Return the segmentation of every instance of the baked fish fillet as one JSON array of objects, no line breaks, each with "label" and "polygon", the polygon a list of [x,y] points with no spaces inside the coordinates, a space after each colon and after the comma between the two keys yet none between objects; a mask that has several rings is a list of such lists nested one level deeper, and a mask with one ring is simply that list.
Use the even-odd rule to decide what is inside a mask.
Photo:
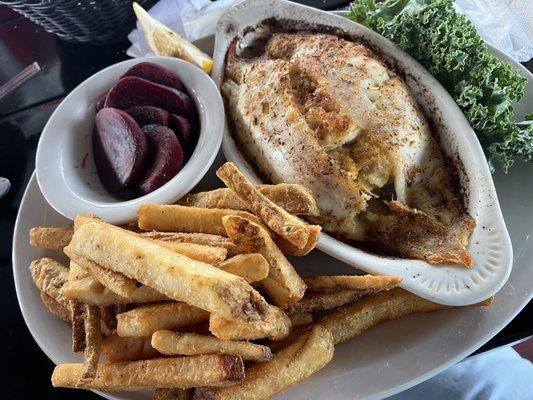
[{"label": "baked fish fillet", "polygon": [[365,242],[385,253],[422,259],[432,263],[454,263],[471,267],[472,260],[466,249],[475,222],[463,209],[463,201],[455,189],[441,150],[416,102],[403,80],[386,67],[375,54],[363,45],[330,35],[304,32],[287,34],[281,33],[272,35],[261,56],[251,59],[240,58],[235,51],[235,44],[229,49],[225,79],[222,90],[227,102],[230,129],[240,148],[270,181],[303,184],[313,192],[322,215],[316,220],[327,231],[345,239]]}]

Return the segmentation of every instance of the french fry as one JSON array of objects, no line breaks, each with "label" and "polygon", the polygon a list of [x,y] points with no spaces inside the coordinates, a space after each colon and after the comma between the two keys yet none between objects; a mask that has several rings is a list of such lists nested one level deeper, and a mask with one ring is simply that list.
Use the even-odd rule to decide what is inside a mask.
[{"label": "french fry", "polygon": [[[295,184],[287,184],[284,183],[275,185],[257,185],[256,188],[265,196],[273,202],[284,209],[291,214],[296,215],[315,216],[319,216],[319,210],[313,197],[310,191],[301,185]],[[252,211],[249,206],[245,203],[229,188],[221,188],[210,191],[190,194],[179,200],[177,204],[186,206],[212,208],[223,208],[247,211]]]},{"label": "french fry", "polygon": [[258,253],[250,253],[248,254],[239,254],[218,264],[217,267],[229,273],[242,277],[249,283],[260,281],[267,277],[269,272],[269,264],[262,254]]},{"label": "french fry", "polygon": [[290,321],[291,321],[291,325],[293,329],[302,326],[311,324],[313,321],[313,315],[309,312],[296,312],[289,315]]},{"label": "french fry", "polygon": [[171,300],[162,294],[147,286],[143,285],[138,288],[128,298],[120,296],[106,288],[91,275],[82,279],[67,283],[62,287],[61,292],[66,298],[93,305],[104,306],[138,303],[145,303],[168,300]]},{"label": "french fry", "polygon": [[64,321],[70,324],[72,323],[70,309],[63,306],[56,300],[44,292],[40,291],[40,297],[43,304],[50,312],[58,317]]},{"label": "french fry", "polygon": [[271,396],[284,390],[305,379],[322,368],[331,361],[334,352],[332,336],[328,330],[315,327],[308,333],[304,333],[294,342],[274,355],[273,359],[269,362],[256,364],[247,369],[245,379],[241,382],[227,388],[200,388],[196,390],[193,399],[198,400],[262,400],[267,399]]},{"label": "french fry", "polygon": [[93,276],[104,286],[113,292],[121,296],[126,297],[130,296],[137,288],[137,282],[121,273],[107,269],[88,259],[71,252],[67,246],[64,250],[64,252],[71,260],[71,266],[73,262],[88,272]]},{"label": "french fry", "polygon": [[83,225],[76,230],[68,249],[71,253],[88,258],[106,268],[122,273],[140,282],[177,301],[184,301],[194,306],[217,314],[225,318],[241,322],[246,322],[266,320],[268,308],[265,299],[243,279],[208,264],[193,260],[174,252],[151,241],[117,227],[101,222],[91,222]]},{"label": "french fry", "polygon": [[311,225],[309,228],[309,238],[306,244],[303,248],[299,248],[288,241],[282,237],[278,235],[274,235],[273,239],[275,243],[282,252],[282,253],[286,255],[297,256],[302,256],[306,255],[312,251],[316,246],[318,242],[320,235],[321,229],[315,225]]},{"label": "french fry", "polygon": [[333,311],[321,320],[318,325],[327,329],[332,333],[335,344],[345,341],[354,337],[366,330],[385,321],[397,319],[410,314],[420,312],[429,312],[448,309],[449,307],[428,301],[402,289],[395,289],[385,292],[381,292],[361,301],[341,307]]},{"label": "french fry", "polygon": [[222,247],[215,247],[193,243],[186,243],[167,241],[159,240],[155,239],[154,241],[158,244],[171,250],[181,254],[194,260],[200,261],[212,265],[216,265],[225,260],[228,251]]},{"label": "french fry", "polygon": [[86,223],[91,222],[98,221],[96,222],[100,222],[104,221],[101,218],[94,214],[77,214],[74,219],[73,226],[75,232],[81,226]]},{"label": "french fry", "polygon": [[229,215],[239,215],[250,219],[257,223],[260,223],[256,216],[247,212],[228,209],[214,209],[194,207],[188,207],[177,205],[140,205],[138,212],[138,223],[140,228],[144,230],[150,230],[191,233],[202,233],[226,236],[224,227],[222,223],[222,217]]},{"label": "french fry", "polygon": [[392,289],[402,282],[402,278],[398,276],[387,276],[359,275],[350,276],[346,274],[342,276],[318,276],[306,278],[303,278],[309,291],[336,291],[349,289],[350,290],[364,290],[379,291]]},{"label": "french fry", "polygon": [[69,271],[64,265],[50,258],[43,258],[32,261],[29,268],[33,280],[38,289],[54,299],[64,308],[69,309],[70,307],[68,299],[61,294],[61,288],[67,283]]},{"label": "french fry", "polygon": [[73,228],[41,227],[33,227],[29,233],[29,237],[30,245],[46,249],[58,249],[60,250],[67,246],[71,239],[73,234]]},{"label": "french fry", "polygon": [[69,264],[69,269],[68,282],[73,282],[91,276],[91,274],[86,270],[71,260]]},{"label": "french fry", "polygon": [[105,338],[102,343],[102,352],[105,358],[108,363],[114,363],[130,361],[136,361],[161,357],[162,355],[151,346],[151,337],[121,337],[117,335],[112,335]]},{"label": "french fry", "polygon": [[228,257],[238,254],[237,248],[233,241],[225,236],[201,233],[166,232],[151,231],[141,233],[141,235],[152,239],[174,242],[187,243],[194,243],[209,246],[226,248]]},{"label": "french fry", "polygon": [[72,345],[72,351],[75,353],[84,351],[85,347],[85,335],[84,304],[81,302],[68,296],[64,295],[63,290],[65,287],[81,279],[89,277],[95,280],[93,277],[90,277],[89,273],[79,266],[71,261],[69,267],[68,282],[61,287],[61,294],[65,297],[69,299],[69,308],[71,313],[72,327],[71,331]]},{"label": "french fry", "polygon": [[86,344],[85,340],[86,338],[85,328],[84,313],[84,304],[78,301],[74,300],[69,302],[70,306],[71,313],[72,327],[72,351],[76,353],[84,351]]},{"label": "french fry", "polygon": [[305,284],[293,267],[274,243],[268,233],[261,227],[252,221],[240,216],[232,215],[223,218],[223,223],[229,237],[232,238],[240,250],[244,252],[257,252],[263,255],[268,262],[269,266],[269,276],[260,282],[265,290],[277,306],[286,307],[302,298],[306,288]]},{"label": "french fry", "polygon": [[242,380],[244,376],[244,366],[242,361],[239,357],[223,355],[204,355],[175,358],[167,358],[108,364],[99,364],[97,370],[95,378],[89,382],[79,383],[84,368],[83,364],[62,364],[55,367],[52,377],[52,386],[57,387],[82,388],[109,391],[126,391],[139,390],[145,388],[188,388],[200,386],[223,386]]},{"label": "french fry", "polygon": [[152,336],[151,343],[154,348],[163,354],[168,355],[191,355],[214,354],[223,354],[239,356],[244,360],[259,361],[268,361],[273,357],[269,347],[241,341],[236,341],[224,340],[209,336],[199,335],[191,333],[183,333],[173,332],[166,330],[161,330],[156,332]]},{"label": "french fry", "polygon": [[154,390],[153,400],[192,400],[193,393],[192,389],[165,388],[164,388],[159,388]]},{"label": "french fry", "polygon": [[268,338],[275,341],[284,339],[288,336],[291,328],[291,321],[283,311],[274,306],[270,306],[271,310],[271,318],[270,323],[266,324],[262,322],[244,323],[226,320],[216,315],[211,314],[209,318],[209,329],[213,335],[224,340],[254,340]]},{"label": "french fry", "polygon": [[299,301],[289,306],[285,310],[289,315],[298,312],[308,312],[329,310],[352,302],[373,292],[365,290],[341,290],[343,291],[331,292],[309,292]]},{"label": "french fry", "polygon": [[124,337],[137,337],[150,336],[158,330],[175,329],[183,326],[190,325],[209,319],[209,313],[205,311],[185,303],[168,302],[161,304],[143,306],[117,315],[117,335]]},{"label": "french fry", "polygon": [[101,333],[100,310],[98,306],[85,305],[85,332],[86,336],[85,341],[86,345],[84,351],[84,369],[79,384],[84,384],[91,381],[96,375],[96,371],[99,359],[101,342]]},{"label": "french fry", "polygon": [[[232,162],[227,162],[217,170],[216,174],[229,188],[233,190],[238,197],[251,208],[256,215],[260,216],[264,223],[273,231],[297,247],[301,249],[305,248],[309,240],[310,234],[310,226],[306,223],[289,213],[262,194],[237,168]],[[314,226],[315,230],[321,231],[320,226]]]}]

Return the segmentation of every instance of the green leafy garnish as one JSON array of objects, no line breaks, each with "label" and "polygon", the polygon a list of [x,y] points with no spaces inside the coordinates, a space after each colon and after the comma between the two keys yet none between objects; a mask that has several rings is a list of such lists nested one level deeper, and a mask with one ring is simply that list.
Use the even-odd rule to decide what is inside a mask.
[{"label": "green leafy garnish", "polygon": [[460,107],[476,133],[484,149],[491,169],[498,165],[506,172],[513,163],[513,157],[520,157],[527,161],[533,161],[533,119],[531,115],[524,122],[514,123],[514,103],[523,96],[527,80],[516,72],[511,64],[501,61],[489,53],[486,44],[477,32],[473,24],[464,16],[455,11],[452,0],[355,0],[350,7],[349,18],[366,26],[394,42],[418,61],[445,87]]}]

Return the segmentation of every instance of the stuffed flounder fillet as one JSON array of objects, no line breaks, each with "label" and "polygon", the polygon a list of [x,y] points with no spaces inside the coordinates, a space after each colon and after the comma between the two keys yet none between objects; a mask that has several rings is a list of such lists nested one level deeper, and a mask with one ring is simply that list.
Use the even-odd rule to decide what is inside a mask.
[{"label": "stuffed flounder fillet", "polygon": [[239,147],[271,182],[301,183],[313,192],[322,215],[312,221],[321,224],[325,230],[347,240],[364,242],[384,253],[425,260],[435,264],[450,263],[471,266],[472,260],[466,249],[475,221],[463,210],[463,199],[454,188],[450,171],[445,163],[443,154],[415,100],[403,80],[393,72],[366,46],[331,35],[301,32],[273,34],[266,45],[264,53],[254,58],[240,58],[236,51],[237,43],[233,43],[229,50],[222,91],[226,101],[230,129]]}]

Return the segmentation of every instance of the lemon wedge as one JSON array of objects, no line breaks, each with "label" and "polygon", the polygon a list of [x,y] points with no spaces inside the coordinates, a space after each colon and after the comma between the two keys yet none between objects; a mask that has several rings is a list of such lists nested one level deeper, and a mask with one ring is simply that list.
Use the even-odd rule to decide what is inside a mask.
[{"label": "lemon wedge", "polygon": [[212,59],[198,48],[188,41],[154,18],[136,2],[133,2],[133,10],[144,32],[145,37],[150,48],[156,56],[164,56],[177,57],[192,63],[203,69],[206,73],[210,73],[212,68]]}]

